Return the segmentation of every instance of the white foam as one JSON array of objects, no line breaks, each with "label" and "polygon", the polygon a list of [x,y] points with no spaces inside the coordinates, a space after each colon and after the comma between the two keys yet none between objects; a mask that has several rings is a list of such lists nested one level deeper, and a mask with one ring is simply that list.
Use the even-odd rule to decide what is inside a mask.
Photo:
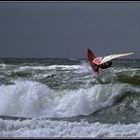
[{"label": "white foam", "polygon": [[104,138],[117,137],[115,138],[125,137],[129,138],[133,137],[135,138],[140,137],[140,123],[132,124],[126,124],[128,125],[122,124],[102,124],[97,122],[95,123],[89,123],[86,121],[74,122],[60,121],[56,121],[36,119],[22,121],[16,120],[18,121],[8,120],[4,120],[0,119],[0,128],[1,134],[0,132],[0,137],[60,137],[72,137],[79,138],[77,137],[84,138],[82,137],[88,138],[93,137],[100,138]]},{"label": "white foam", "polygon": [[0,64],[0,69],[6,69],[7,65],[5,64]]},{"label": "white foam", "polygon": [[56,70],[54,69],[61,68],[63,70],[69,69],[68,70],[74,69],[78,69],[81,68],[79,69],[83,68],[79,65],[51,65],[49,66],[22,66],[18,69],[21,70],[25,70],[30,69],[37,70],[35,69],[42,70]]},{"label": "white foam", "polygon": [[96,111],[101,108],[105,107],[112,104],[116,96],[123,92],[129,91],[140,92],[139,88],[132,87],[128,84],[122,84],[118,83],[114,84],[96,85],[90,88],[84,89],[83,88],[75,90],[52,90],[47,86],[38,82],[32,81],[26,81],[16,80],[14,85],[4,85],[0,86],[0,115],[11,115],[15,116],[32,117],[42,116],[55,118],[68,117],[82,115],[88,115]]},{"label": "white foam", "polygon": [[46,109],[47,107],[51,108],[51,103],[49,102],[53,101],[53,94],[51,94],[51,90],[46,86],[42,84],[37,82],[25,81],[16,80],[14,85],[5,86],[5,85],[0,86],[0,114],[3,115],[10,115],[29,116],[36,116],[36,114],[40,114],[44,108]]}]

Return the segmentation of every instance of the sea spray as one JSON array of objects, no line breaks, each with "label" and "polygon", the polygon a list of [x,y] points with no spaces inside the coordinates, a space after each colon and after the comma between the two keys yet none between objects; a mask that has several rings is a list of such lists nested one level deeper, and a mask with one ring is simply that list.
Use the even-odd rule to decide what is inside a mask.
[{"label": "sea spray", "polygon": [[135,89],[128,84],[106,84],[100,85],[102,84],[95,85],[86,89],[68,90],[69,89],[63,90],[52,90],[47,86],[38,82],[32,81],[15,80],[15,84],[11,85],[0,86],[0,114],[3,115],[9,115],[25,117],[29,117],[44,116],[52,118],[70,117],[74,116],[83,115],[88,115],[100,109],[110,105],[113,103],[116,96],[120,96],[121,93],[132,90],[136,92]]},{"label": "sea spray", "polygon": [[97,78],[86,59],[47,59],[0,59],[0,136],[3,137],[98,137],[140,137],[139,129],[140,123],[140,89],[139,85],[140,65],[139,60],[125,60],[113,61],[112,67],[101,72]]}]

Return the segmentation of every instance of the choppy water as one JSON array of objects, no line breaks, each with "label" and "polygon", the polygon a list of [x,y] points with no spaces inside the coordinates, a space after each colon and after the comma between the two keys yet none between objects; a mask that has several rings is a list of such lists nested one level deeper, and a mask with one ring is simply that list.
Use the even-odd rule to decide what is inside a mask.
[{"label": "choppy water", "polygon": [[114,61],[111,68],[104,70],[100,70],[99,75],[94,73],[86,59],[0,59],[0,137],[140,137],[140,60],[122,60]]}]

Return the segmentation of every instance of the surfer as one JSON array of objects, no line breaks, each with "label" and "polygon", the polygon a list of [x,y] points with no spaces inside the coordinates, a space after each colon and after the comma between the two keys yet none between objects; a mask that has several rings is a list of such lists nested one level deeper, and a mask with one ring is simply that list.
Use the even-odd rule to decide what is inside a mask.
[{"label": "surfer", "polygon": [[109,61],[104,63],[99,65],[99,66],[101,69],[105,69],[111,67],[112,63],[112,61]]},{"label": "surfer", "polygon": [[109,62],[106,62],[102,64],[98,65],[92,62],[91,67],[92,65],[92,67],[95,72],[99,72],[98,71],[99,68],[103,69],[106,69],[110,67],[111,67],[112,63],[112,61],[107,61]]},{"label": "surfer", "polygon": [[88,61],[90,62],[91,68],[92,66],[93,71],[98,72],[100,71],[98,71],[100,67],[102,69],[106,69],[110,67],[111,67],[112,63],[112,61],[108,61],[102,64],[99,65],[95,64],[101,61],[100,58],[101,57],[96,57],[91,50],[91,49],[88,48]]},{"label": "surfer", "polygon": [[106,69],[112,66],[112,61],[110,60],[113,60],[117,58],[130,55],[135,54],[133,52],[127,53],[117,54],[109,55],[102,57],[98,56],[100,57],[96,57],[93,53],[89,47],[87,52],[88,60],[93,70],[94,71],[99,73],[99,68],[104,69]]}]

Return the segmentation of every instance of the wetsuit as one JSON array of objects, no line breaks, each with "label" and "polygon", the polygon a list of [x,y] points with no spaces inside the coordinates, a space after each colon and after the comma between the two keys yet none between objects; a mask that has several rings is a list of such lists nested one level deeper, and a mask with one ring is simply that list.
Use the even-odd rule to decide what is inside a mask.
[{"label": "wetsuit", "polygon": [[109,61],[105,63],[98,66],[102,69],[105,69],[111,67],[112,63],[113,62]]}]

